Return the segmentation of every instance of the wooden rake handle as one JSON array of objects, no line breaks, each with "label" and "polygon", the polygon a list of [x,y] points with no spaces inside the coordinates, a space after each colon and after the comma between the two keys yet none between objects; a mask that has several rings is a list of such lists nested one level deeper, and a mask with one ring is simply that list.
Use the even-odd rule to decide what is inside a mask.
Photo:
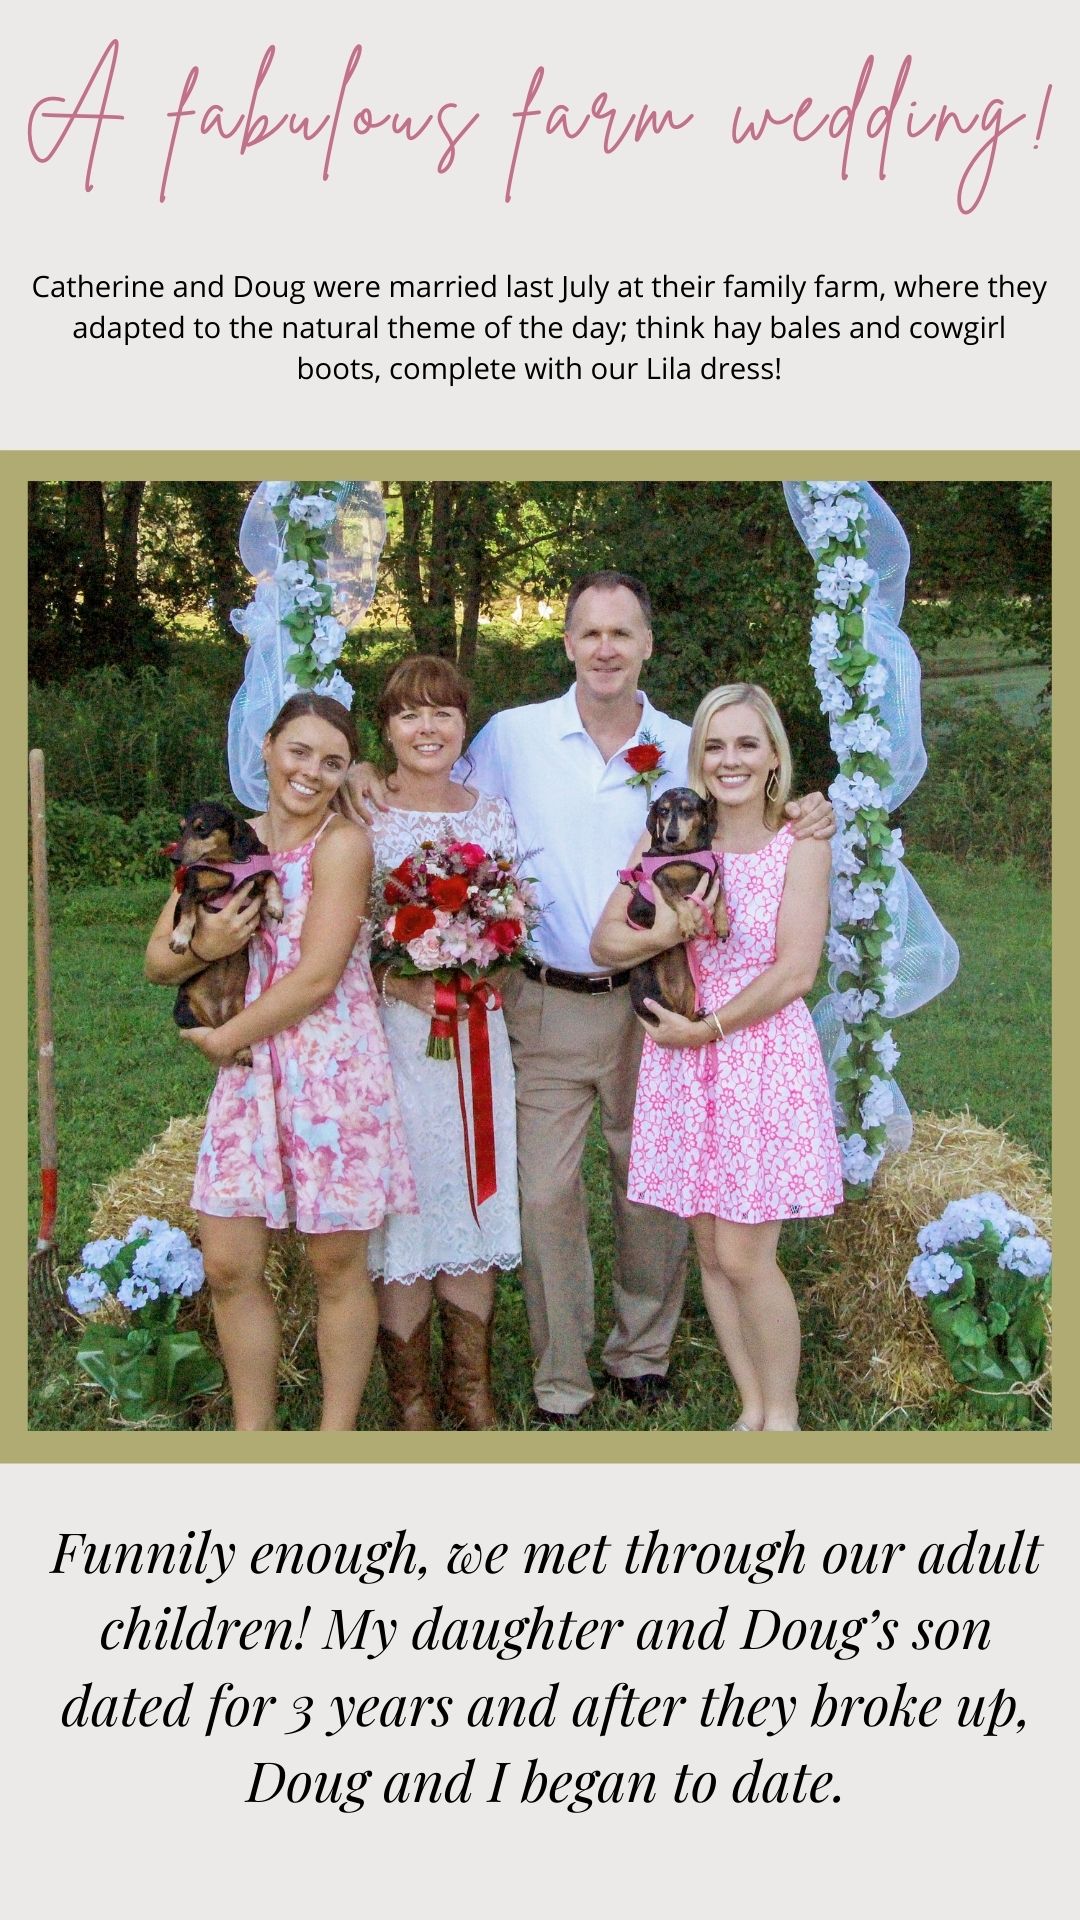
[{"label": "wooden rake handle", "polygon": [[51,980],[51,952],[46,837],[44,755],[39,748],[29,753],[29,763],[37,1041],[37,1076],[40,1160],[42,1179],[42,1216],[39,1241],[51,1243],[55,1221],[57,1190],[57,1146]]}]

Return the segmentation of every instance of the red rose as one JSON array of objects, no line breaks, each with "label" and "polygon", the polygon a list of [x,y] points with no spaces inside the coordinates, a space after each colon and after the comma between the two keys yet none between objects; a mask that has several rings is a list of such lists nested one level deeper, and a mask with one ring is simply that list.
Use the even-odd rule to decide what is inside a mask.
[{"label": "red rose", "polygon": [[453,875],[446,877],[436,877],[431,880],[428,890],[431,901],[438,908],[454,913],[462,906],[469,892],[470,882],[466,875]]},{"label": "red rose", "polygon": [[523,930],[520,921],[506,919],[494,923],[487,931],[499,953],[505,956],[511,954],[520,942]]},{"label": "red rose", "polygon": [[652,744],[639,744],[626,751],[625,759],[635,773],[644,773],[656,769],[661,763],[663,756],[663,748]]},{"label": "red rose", "polygon": [[466,869],[471,871],[481,865],[487,857],[484,849],[475,843],[450,842],[447,849],[449,854],[461,860]]},{"label": "red rose", "polygon": [[416,883],[416,877],[411,856],[407,857],[389,874],[384,887],[384,898],[389,905],[399,904],[408,900],[410,891]]},{"label": "red rose", "polygon": [[430,908],[422,906],[406,905],[397,911],[392,924],[392,939],[405,946],[411,941],[418,938],[435,925],[435,914]]}]

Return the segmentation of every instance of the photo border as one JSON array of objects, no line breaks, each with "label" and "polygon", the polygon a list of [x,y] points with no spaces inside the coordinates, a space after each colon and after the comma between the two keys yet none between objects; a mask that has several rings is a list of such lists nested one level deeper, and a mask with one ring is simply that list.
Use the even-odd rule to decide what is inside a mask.
[{"label": "photo border", "polygon": [[[1064,1284],[1055,1305],[1054,1346],[1062,1387],[1052,1429],[1042,1432],[938,1433],[865,1432],[737,1435],[712,1431],[667,1433],[499,1431],[487,1434],[316,1433],[30,1432],[26,1426],[28,1367],[21,1305],[0,1358],[0,1459],[35,1463],[329,1462],[547,1463],[737,1463],[1074,1462],[1080,1459],[1080,1406],[1076,1392],[1080,1307]],[[15,580],[15,641],[26,643],[27,482],[52,478],[241,479],[273,469],[320,471],[359,461],[365,471],[410,479],[780,481],[808,471],[868,472],[884,480],[981,481],[1051,480],[1053,492],[1053,603],[1055,634],[1059,631],[1060,610],[1080,600],[1080,455],[1073,453],[943,451],[609,452],[293,451],[10,451],[0,455],[0,500],[10,581]],[[26,975],[10,949],[0,954],[0,978],[10,1009],[0,1063],[14,1097],[0,1114],[3,1200],[16,1272],[21,1276],[24,1240],[9,1224],[22,1221],[28,1113]],[[1077,923],[1076,905],[1060,886],[1052,899],[1054,997],[1061,998],[1066,940]],[[15,824],[25,816],[26,700],[17,709],[13,737],[19,748],[5,771]],[[1077,1130],[1074,1120],[1064,1121],[1060,1091],[1073,1050],[1054,1034],[1054,1160],[1065,1124],[1064,1151]],[[1079,675],[1072,655],[1054,648],[1055,691],[1066,712]],[[1076,1222],[1070,1205],[1054,1236],[1059,1272],[1069,1274]],[[1064,826],[1064,801],[1055,779],[1052,819],[1060,834]],[[24,1299],[20,1276],[14,1297]]]}]

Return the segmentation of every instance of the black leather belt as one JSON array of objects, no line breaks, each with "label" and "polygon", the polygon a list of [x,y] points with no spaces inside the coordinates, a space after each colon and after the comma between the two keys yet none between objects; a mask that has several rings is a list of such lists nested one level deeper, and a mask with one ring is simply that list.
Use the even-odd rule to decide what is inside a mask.
[{"label": "black leather belt", "polygon": [[630,977],[630,970],[594,975],[573,973],[530,959],[524,961],[523,970],[530,979],[555,988],[586,994],[610,993],[626,985]]}]

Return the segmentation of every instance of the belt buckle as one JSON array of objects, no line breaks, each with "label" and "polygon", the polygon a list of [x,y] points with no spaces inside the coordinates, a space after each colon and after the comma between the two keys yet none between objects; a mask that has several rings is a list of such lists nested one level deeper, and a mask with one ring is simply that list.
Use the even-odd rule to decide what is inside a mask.
[{"label": "belt buckle", "polygon": [[610,994],[614,991],[614,983],[612,974],[609,972],[605,978],[602,986],[598,986],[596,990]]}]

